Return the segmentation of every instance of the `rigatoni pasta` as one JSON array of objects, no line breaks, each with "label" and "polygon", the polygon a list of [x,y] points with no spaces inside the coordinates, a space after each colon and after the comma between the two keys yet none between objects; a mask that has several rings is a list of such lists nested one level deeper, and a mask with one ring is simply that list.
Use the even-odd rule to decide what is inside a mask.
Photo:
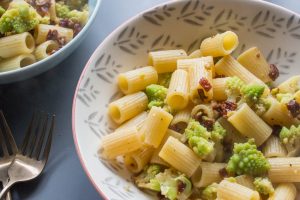
[{"label": "rigatoni pasta", "polygon": [[162,51],[150,52],[149,55],[148,64],[156,69],[157,73],[161,73],[172,72],[177,68],[177,60],[186,58],[187,56],[186,52],[183,50],[164,50],[166,51]]},{"label": "rigatoni pasta", "polygon": [[[257,47],[251,48],[239,56],[238,61],[229,54],[235,49],[238,38],[233,32],[227,31],[219,34],[212,38],[205,39],[202,43],[200,49],[187,56],[184,50],[166,50],[149,53],[149,66],[121,73],[118,77],[119,88],[127,95],[109,104],[109,113],[112,119],[119,124],[114,133],[104,137],[100,152],[108,160],[113,159],[117,162],[123,163],[128,170],[133,173],[133,180],[139,188],[157,193],[162,198],[173,200],[201,199],[206,200],[250,200],[295,198],[295,191],[292,183],[300,182],[300,146],[300,89],[298,85],[299,77],[295,76],[271,89],[266,83],[271,84],[278,77],[279,71],[273,63],[269,65]],[[216,59],[216,66],[213,57],[224,56]]]},{"label": "rigatoni pasta", "polygon": [[167,104],[173,109],[176,110],[180,110],[186,107],[189,101],[188,84],[188,75],[186,71],[181,69],[177,69],[172,75],[170,82],[166,99]]},{"label": "rigatoni pasta", "polygon": [[34,54],[37,60],[41,60],[46,58],[50,56],[56,51],[59,49],[59,45],[56,41],[50,40],[47,41],[43,43],[38,46],[37,47],[35,50]]},{"label": "rigatoni pasta", "polygon": [[159,154],[159,158],[160,157],[176,169],[182,172],[188,176],[189,177],[191,177],[198,167],[200,165],[201,161],[193,151],[182,143],[177,139],[171,136],[170,136],[165,143],[162,148]]},{"label": "rigatoni pasta", "polygon": [[23,54],[18,56],[6,59],[0,61],[0,72],[10,71],[13,70],[21,68],[34,63],[36,61],[35,57],[31,54]]},{"label": "rigatoni pasta", "polygon": [[157,83],[158,79],[158,75],[156,71],[153,67],[149,66],[145,67],[144,67],[129,71],[118,75],[118,83],[119,87],[123,93],[128,94],[140,91],[145,89],[148,85]]},{"label": "rigatoni pasta", "polygon": [[117,123],[120,124],[145,110],[147,108],[148,100],[146,95],[142,92],[138,92],[133,94],[127,95],[109,104],[109,114],[112,119]]}]

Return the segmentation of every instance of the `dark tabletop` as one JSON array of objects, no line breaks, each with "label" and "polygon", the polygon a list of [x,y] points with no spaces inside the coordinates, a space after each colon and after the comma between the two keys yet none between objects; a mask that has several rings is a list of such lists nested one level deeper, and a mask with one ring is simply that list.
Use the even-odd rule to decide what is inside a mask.
[{"label": "dark tabletop", "polygon": [[[78,160],[73,142],[71,124],[71,113],[73,96],[78,79],[85,64],[94,50],[103,39],[120,24],[144,9],[151,7],[167,0],[103,0],[100,9],[92,28],[86,38],[77,50],[63,62],[51,70],[37,77],[24,81],[12,84],[4,85],[0,85],[0,107],[4,112],[13,131],[17,143],[20,144],[24,136],[24,132],[34,110],[41,110],[56,114],[56,127],[50,159],[42,176],[33,181],[19,184],[13,188],[13,199],[48,200],[86,200],[101,199],[87,178]],[[300,13],[300,1],[296,0],[268,0]]]}]

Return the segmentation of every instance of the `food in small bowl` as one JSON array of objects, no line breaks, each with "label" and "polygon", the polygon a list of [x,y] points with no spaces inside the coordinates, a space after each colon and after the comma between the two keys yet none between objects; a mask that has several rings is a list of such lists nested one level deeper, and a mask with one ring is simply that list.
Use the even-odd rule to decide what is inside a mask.
[{"label": "food in small bowl", "polygon": [[39,0],[18,0],[9,2],[0,3],[0,59],[0,72],[18,69],[34,63],[45,58],[49,57],[73,39],[81,30],[87,22],[89,15],[87,3],[86,1],[71,1]]},{"label": "food in small bowl", "polygon": [[89,61],[78,84],[73,104],[73,125],[74,139],[81,162],[87,174],[101,195],[108,199],[157,199],[207,199],[260,199],[260,197],[274,199],[296,198],[296,183],[300,182],[299,167],[298,131],[299,127],[299,69],[296,62],[300,59],[296,44],[299,40],[298,15],[274,5],[261,1],[237,1],[206,0],[202,1],[173,1],[144,12],[118,28],[98,48]]}]

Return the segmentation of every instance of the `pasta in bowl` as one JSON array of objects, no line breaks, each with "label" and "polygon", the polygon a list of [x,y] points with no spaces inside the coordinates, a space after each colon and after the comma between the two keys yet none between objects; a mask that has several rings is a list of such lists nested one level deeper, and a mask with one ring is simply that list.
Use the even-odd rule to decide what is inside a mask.
[{"label": "pasta in bowl", "polygon": [[6,1],[0,1],[0,83],[6,83],[24,79],[35,75],[50,68],[62,60],[66,56],[79,44],[95,15],[94,9],[99,7],[99,1],[93,1],[69,0],[65,1],[55,0],[22,0]]},{"label": "pasta in bowl", "polygon": [[[166,4],[144,13],[118,29],[99,47],[85,69],[83,78],[79,82],[73,105],[73,126],[74,138],[78,153],[85,170],[100,193],[108,199],[152,199],[157,197],[163,199],[296,199],[298,178],[299,157],[298,142],[299,110],[298,93],[299,71],[291,64],[285,68],[279,59],[290,56],[293,46],[280,43],[280,50],[273,46],[272,37],[281,37],[279,31],[270,38],[264,34],[249,33],[253,24],[258,24],[271,16],[287,14],[290,23],[298,17],[294,14],[290,15],[281,9],[259,1],[239,2],[233,1],[235,7],[240,8],[245,6],[251,10],[258,4],[266,9],[275,9],[275,11],[259,11],[253,18],[238,15],[231,1],[225,6],[218,1],[180,1]],[[190,9],[196,9],[210,13],[201,26],[189,20],[179,21]],[[169,20],[160,21],[151,15],[169,10],[173,10]],[[249,27],[235,29],[235,19],[245,19],[244,25]],[[223,15],[229,27],[224,30],[211,23],[221,24]],[[147,33],[143,32],[144,28],[150,24]],[[178,26],[187,31],[179,31]],[[266,40],[272,43],[259,43]],[[287,41],[295,41],[288,37]],[[201,18],[197,16],[193,20]]]}]

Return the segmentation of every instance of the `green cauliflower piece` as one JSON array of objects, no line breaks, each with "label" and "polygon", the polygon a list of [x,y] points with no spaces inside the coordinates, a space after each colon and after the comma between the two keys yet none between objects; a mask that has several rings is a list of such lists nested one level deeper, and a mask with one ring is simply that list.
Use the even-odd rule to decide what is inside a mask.
[{"label": "green cauliflower piece", "polygon": [[181,199],[183,200],[188,198],[188,197],[192,192],[192,184],[190,180],[183,174],[175,170],[171,169],[165,169],[163,172],[162,169],[159,165],[150,165],[137,177],[135,182],[137,186],[145,189],[149,189],[155,191],[162,193],[160,194],[162,195],[170,200]]},{"label": "green cauliflower piece", "polygon": [[139,187],[142,188],[150,189],[156,191],[160,191],[160,185],[156,183],[158,182],[153,181],[156,175],[163,171],[163,167],[160,165],[155,164],[151,164],[151,165],[146,166],[142,172],[138,176],[134,177],[135,184]]},{"label": "green cauliflower piece", "polygon": [[5,9],[1,6],[0,7],[0,16],[1,16],[5,13]]},{"label": "green cauliflower piece", "polygon": [[253,108],[253,109],[256,113],[257,115],[261,116],[271,107],[272,103],[273,102],[269,99],[271,98],[260,98],[257,103],[254,104],[252,108]]},{"label": "green cauliflower piece", "polygon": [[250,104],[254,104],[254,103],[258,102],[258,101],[264,92],[265,88],[265,86],[264,85],[254,84],[248,84],[241,88],[241,93],[246,102]]},{"label": "green cauliflower piece", "polygon": [[202,192],[201,197],[204,200],[215,200],[217,197],[217,191],[218,185],[217,183],[213,183],[204,188]]},{"label": "green cauliflower piece", "polygon": [[167,88],[166,88],[163,86],[154,84],[150,84],[152,85],[147,86],[145,92],[147,96],[149,101],[148,106],[149,110],[150,109],[154,106],[158,107],[162,107],[166,104],[164,103],[167,93]]},{"label": "green cauliflower piece", "polygon": [[267,160],[264,156],[262,152],[258,150],[255,144],[254,139],[250,139],[247,143],[235,143],[234,146],[233,151],[233,155],[231,156],[227,166],[226,169],[229,174],[238,175],[247,174],[245,175],[257,176],[261,176],[265,174],[266,174],[270,167],[270,165]]},{"label": "green cauliflower piece", "polygon": [[287,144],[294,145],[298,144],[300,140],[300,125],[297,127],[293,125],[289,128],[283,127],[280,132],[279,135],[280,139],[283,144]]},{"label": "green cauliflower piece", "polygon": [[233,77],[228,77],[226,81],[225,88],[225,92],[227,96],[229,101],[236,102],[237,98],[241,96],[241,90],[245,85],[245,83],[239,78],[235,76]]},{"label": "green cauliflower piece", "polygon": [[37,13],[35,9],[25,2],[21,1],[16,1],[18,2],[14,2],[10,3],[10,8],[4,12],[0,19],[0,31],[2,34],[9,33],[15,33],[19,34],[20,33],[27,32],[35,28],[39,23],[41,19],[41,16]]},{"label": "green cauliflower piece", "polygon": [[209,140],[211,137],[211,133],[207,131],[207,129],[201,125],[198,121],[192,120],[188,123],[187,129],[186,127],[184,134],[184,135],[187,140],[190,147],[196,154],[202,157],[204,157],[213,151],[214,144],[215,143]]},{"label": "green cauliflower piece", "polygon": [[220,141],[223,140],[226,135],[226,128],[225,130],[219,122],[215,122],[213,126],[213,129],[211,133],[212,140],[216,142],[216,141]]},{"label": "green cauliflower piece", "polygon": [[159,74],[158,77],[158,84],[163,86],[167,88],[169,87],[170,82],[172,74],[173,73],[161,73],[163,74]]},{"label": "green cauliflower piece", "polygon": [[256,177],[253,183],[256,191],[260,193],[261,194],[266,195],[270,195],[274,193],[274,188],[270,180],[266,177]]},{"label": "green cauliflower piece", "polygon": [[87,0],[66,0],[66,4],[73,9],[79,9],[83,7],[87,4]]},{"label": "green cauliflower piece", "polygon": [[63,3],[65,2],[57,2],[55,6],[56,6],[56,13],[59,18],[68,19],[72,20],[71,21],[80,23],[81,25],[85,25],[88,20],[89,14],[90,13],[86,10],[81,11],[74,9],[73,10],[67,5]]}]

